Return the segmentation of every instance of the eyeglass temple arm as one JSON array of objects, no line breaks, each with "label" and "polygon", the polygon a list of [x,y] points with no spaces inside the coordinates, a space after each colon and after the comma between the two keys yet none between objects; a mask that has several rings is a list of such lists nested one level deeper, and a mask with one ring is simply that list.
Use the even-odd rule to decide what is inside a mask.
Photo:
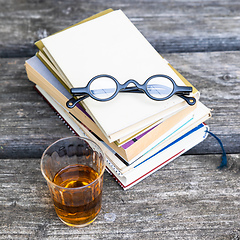
[{"label": "eyeglass temple arm", "polygon": [[[178,93],[175,94],[185,100],[188,104],[192,106],[193,105],[196,103],[196,99],[194,97],[190,97],[183,95],[186,94],[190,94],[188,93],[192,92],[192,87],[179,87],[178,89]],[[130,87],[120,90],[120,92],[127,92],[140,93],[144,93],[144,92],[136,87]]]},{"label": "eyeglass temple arm", "polygon": [[192,106],[193,105],[196,103],[196,99],[194,97],[190,97],[180,94],[175,94],[185,100],[188,104]]},{"label": "eyeglass temple arm", "polygon": [[85,95],[77,99],[73,98],[69,99],[66,103],[67,107],[71,109],[75,107],[76,105],[76,104],[85,99],[89,96],[87,95]]},{"label": "eyeglass temple arm", "polygon": [[140,93],[144,93],[144,91],[136,87],[126,87],[128,88],[124,88],[119,91],[120,92],[127,92]]},{"label": "eyeglass temple arm", "polygon": [[[184,96],[184,94],[188,94],[192,91],[192,87],[185,87],[187,86],[182,87],[178,86],[176,95],[177,95],[183,99],[190,105],[192,106],[193,105],[196,103],[196,99],[194,97],[190,97]],[[68,108],[73,108],[77,105],[76,104],[85,99],[89,96],[87,95],[85,95],[77,99],[73,98],[69,99],[66,104]],[[144,92],[136,87],[126,87],[128,88],[121,89],[120,92],[125,92],[140,93],[144,93]],[[71,91],[72,94],[76,95],[80,94],[79,91],[80,90],[76,88],[72,88]]]},{"label": "eyeglass temple arm", "polygon": [[[181,87],[183,86],[177,86],[175,92],[180,94],[188,94],[192,92],[192,87],[185,86]],[[143,90],[139,89],[140,88],[133,86],[135,87],[128,87],[120,90],[120,92],[137,92],[135,93],[140,92],[138,93],[143,92],[144,92]]]},{"label": "eyeglass temple arm", "polygon": [[192,87],[186,86],[176,86],[176,92],[175,94],[180,97],[184,99],[188,104],[192,106],[193,105],[196,103],[196,99],[193,97],[185,96],[186,93],[187,95],[192,92]]},{"label": "eyeglass temple arm", "polygon": [[175,90],[175,94],[179,94],[177,93],[182,94],[184,94],[182,95],[188,94],[192,92],[192,87],[186,86],[176,86]]}]

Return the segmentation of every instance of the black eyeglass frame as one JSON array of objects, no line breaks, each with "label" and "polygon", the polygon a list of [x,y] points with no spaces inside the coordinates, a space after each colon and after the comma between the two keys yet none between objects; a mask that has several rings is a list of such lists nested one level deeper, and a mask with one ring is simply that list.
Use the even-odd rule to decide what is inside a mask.
[{"label": "black eyeglass frame", "polygon": [[[68,100],[66,104],[68,108],[73,108],[79,102],[87,98],[88,97],[90,97],[98,101],[108,101],[114,98],[120,92],[143,93],[144,93],[150,98],[157,101],[161,101],[166,100],[173,96],[175,94],[184,99],[189,105],[193,105],[196,103],[196,99],[193,97],[189,97],[185,96],[192,92],[192,87],[186,86],[178,86],[172,78],[166,75],[158,74],[150,77],[142,84],[140,84],[136,81],[132,79],[128,80],[124,84],[120,84],[117,80],[117,79],[110,75],[105,74],[101,74],[94,77],[89,81],[86,87],[76,88],[71,88],[70,92],[74,96],[81,96],[80,98],[76,99],[74,97]],[[105,77],[110,78],[116,83],[116,90],[113,95],[109,97],[104,99],[98,98],[93,95],[90,90],[90,86],[93,81],[101,77]],[[166,78],[172,82],[173,86],[173,88],[170,94],[165,97],[161,98],[157,98],[153,96],[148,92],[147,87],[148,82],[153,79],[159,77],[161,77]],[[126,87],[131,83],[132,83],[136,86],[132,87]]]}]

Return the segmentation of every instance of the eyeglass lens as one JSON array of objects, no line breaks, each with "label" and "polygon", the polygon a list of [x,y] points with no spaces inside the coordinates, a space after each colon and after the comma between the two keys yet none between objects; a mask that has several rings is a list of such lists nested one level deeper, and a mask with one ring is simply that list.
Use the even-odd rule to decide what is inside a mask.
[{"label": "eyeglass lens", "polygon": [[165,77],[160,77],[159,76],[152,78],[147,84],[147,90],[152,97],[160,99],[164,98],[170,95],[173,90],[173,84],[169,79]]},{"label": "eyeglass lens", "polygon": [[111,97],[116,91],[117,87],[116,82],[112,79],[108,77],[98,77],[100,78],[96,78],[90,85],[90,91],[93,96],[98,99],[107,99]]},{"label": "eyeglass lens", "polygon": [[[109,77],[103,76],[105,77],[101,77],[94,79],[90,85],[90,91],[93,96],[98,99],[107,99],[114,95],[115,91],[116,93],[117,86],[116,82],[111,78]],[[153,78],[147,83],[147,84],[146,88],[149,94],[154,98],[161,99],[166,97],[170,95],[173,90],[173,84],[169,79],[165,77],[158,76]]]}]

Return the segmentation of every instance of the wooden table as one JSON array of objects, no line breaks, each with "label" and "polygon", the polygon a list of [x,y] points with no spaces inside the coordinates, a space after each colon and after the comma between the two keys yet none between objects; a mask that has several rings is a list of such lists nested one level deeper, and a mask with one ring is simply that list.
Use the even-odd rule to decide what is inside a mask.
[{"label": "wooden table", "polygon": [[[0,150],[0,239],[192,239],[240,239],[240,125],[239,113],[240,69],[240,2],[224,0],[212,1],[191,0],[171,1],[156,0],[148,1],[137,0],[127,1],[123,0],[115,1],[72,1],[49,0],[37,1],[16,0],[8,1],[0,0]],[[228,158],[228,166],[222,170],[216,169],[221,161],[221,149],[216,140],[210,136],[203,142],[173,162],[149,177],[128,191],[123,191],[108,173],[105,173],[103,203],[102,211],[96,221],[88,227],[80,229],[65,226],[56,216],[45,181],[41,174],[39,165],[42,152],[52,142],[62,137],[71,136],[71,132],[63,124],[48,105],[35,91],[32,83],[28,81],[24,68],[24,61],[36,53],[34,41],[60,30],[109,7],[116,9],[122,9],[125,13],[155,48],[163,56],[201,92],[201,101],[213,110],[211,119],[206,122],[210,128],[223,142]]]}]

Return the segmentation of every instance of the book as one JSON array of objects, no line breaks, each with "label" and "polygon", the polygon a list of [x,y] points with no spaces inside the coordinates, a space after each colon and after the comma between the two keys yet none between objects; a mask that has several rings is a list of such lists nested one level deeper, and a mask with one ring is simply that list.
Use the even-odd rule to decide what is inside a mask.
[{"label": "book", "polygon": [[116,180],[122,187],[125,191],[126,190],[132,187],[161,168],[168,164],[177,158],[196,145],[203,141],[207,137],[209,128],[206,124],[202,123],[196,127],[162,149],[157,152],[147,159],[134,167],[130,172],[129,170],[126,174],[122,174],[112,165],[111,161],[107,161],[107,168]]},{"label": "book", "polygon": [[[127,161],[119,156],[112,148],[101,139],[101,144],[104,148],[107,155],[111,160],[116,169],[122,173],[124,173],[131,169],[135,166],[144,161],[148,158],[153,154],[154,154],[162,148],[166,147],[170,143],[185,134],[193,128],[210,117],[210,113],[207,107],[200,103],[198,107],[192,115],[187,116],[172,129],[164,135],[159,136],[159,139],[156,141],[143,151],[144,153],[136,158],[131,160],[132,161]],[[68,112],[63,108],[61,115],[66,119],[67,117],[71,119],[76,122],[75,124],[79,126],[85,133],[88,137],[93,138],[98,141],[100,139],[97,135],[93,135],[91,131],[78,120],[71,115],[68,116]],[[41,91],[39,90],[42,94],[53,107],[54,103],[51,102],[58,102],[51,97],[42,89]],[[40,90],[41,88],[38,86]]]},{"label": "book", "polygon": [[[110,173],[125,190],[131,187],[193,147],[207,137],[208,126],[204,122],[211,117],[210,109],[199,101],[200,92],[193,86],[175,69],[163,58],[154,49],[121,10],[109,9],[80,22],[46,38],[42,39],[35,43],[39,50],[36,55],[25,62],[26,70],[29,80],[36,84],[35,86],[38,91],[52,107],[58,115],[74,134],[87,137],[93,140],[103,149],[107,159],[107,168]],[[108,74],[114,76],[121,84],[132,78],[141,84],[152,75],[163,74],[170,76],[180,86],[191,86],[193,90],[190,96],[196,98],[196,103],[192,106],[188,105],[185,100],[176,95],[164,101],[154,101],[144,94],[133,94],[121,92],[113,100],[106,102],[99,102],[89,97],[80,102],[73,108],[68,108],[65,103],[71,98],[70,89],[74,87],[85,87],[91,78],[100,74]]]},{"label": "book", "polygon": [[[109,74],[117,78],[120,84],[130,79],[135,79],[141,84],[149,77],[156,74],[166,74],[173,78],[176,83],[182,86],[192,86],[172,68],[165,59],[161,57],[142,35],[121,10],[117,10],[108,12],[104,15],[74,26],[45,38],[38,42],[37,46],[42,45],[39,48],[42,58],[46,57],[44,63],[64,82],[68,89],[75,87],[85,87],[90,79],[95,76],[101,74]],[[83,106],[93,119],[107,139],[111,142],[115,141],[129,134],[133,134],[154,123],[160,119],[159,114],[166,116],[170,111],[173,112],[187,107],[187,103],[176,95],[165,101],[154,101],[143,94],[133,94],[121,93],[111,101],[105,102],[99,102],[89,98],[82,101]],[[193,87],[193,94],[197,99],[199,95],[197,90]],[[131,114],[134,110],[134,116]]]},{"label": "book", "polygon": [[82,125],[76,122],[76,120],[66,113],[66,112],[62,106],[58,104],[55,100],[42,89],[36,85],[36,87],[41,94],[48,102],[54,109],[62,120],[70,129],[74,133],[79,136],[91,138],[94,141],[106,152],[107,157],[107,161],[106,163],[108,172],[111,174],[124,190],[126,190],[132,187],[136,184],[144,179],[149,176],[156,171],[172,161],[190,149],[202,141],[207,137],[209,128],[206,124],[202,123],[197,126],[179,137],[174,141],[168,144],[163,148],[159,149],[156,151],[143,161],[140,162],[131,167],[130,170],[123,173],[117,169],[113,162],[114,155],[112,155],[103,143],[97,138],[93,135]]},{"label": "book", "polygon": [[[150,131],[146,133],[133,144],[129,144],[126,142],[127,147],[119,147],[114,143],[110,143],[109,141],[95,123],[90,117],[84,110],[81,106],[71,109],[65,109],[68,111],[74,116],[78,119],[88,128],[92,131],[98,136],[107,144],[112,148],[123,158],[127,161],[131,161],[138,155],[148,146],[156,140],[158,136],[166,132],[179,122],[187,115],[193,112],[197,105],[196,103],[194,106],[188,106],[175,112],[176,113],[164,118],[160,118],[161,124],[160,124]],[[66,102],[71,95],[65,88],[44,64],[35,56],[26,61],[25,65],[28,76],[29,79],[42,88],[47,92],[58,102],[64,107]]]}]

